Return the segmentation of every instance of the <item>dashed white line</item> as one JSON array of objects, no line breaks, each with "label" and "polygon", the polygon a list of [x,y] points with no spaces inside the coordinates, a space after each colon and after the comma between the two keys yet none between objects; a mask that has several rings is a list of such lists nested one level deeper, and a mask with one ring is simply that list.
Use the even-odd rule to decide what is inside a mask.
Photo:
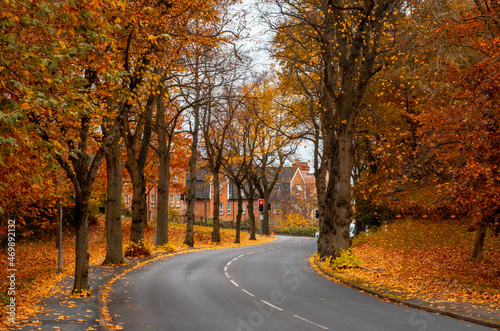
[{"label": "dashed white line", "polygon": [[306,322],[321,328],[325,330],[328,330],[328,328],[319,324],[313,322],[297,315],[293,315],[293,316]]},{"label": "dashed white line", "polygon": [[[227,271],[229,265],[233,262],[242,257],[246,255],[247,255],[253,254],[257,252],[259,253],[267,251],[264,249],[265,250],[253,251],[243,254],[242,254],[228,262],[224,268],[224,273],[227,278],[237,287],[240,287],[240,288],[243,292],[250,296],[255,298],[256,296],[248,291],[242,288],[238,285],[235,281],[231,279]],[[313,322],[309,320],[297,315],[293,315],[293,317],[297,318],[303,321],[320,328],[326,330],[328,330],[328,328],[322,325]],[[264,300],[259,300],[263,303],[277,310],[282,311],[283,311],[283,309],[272,304]],[[282,245],[284,246],[279,246],[271,248],[269,249],[283,248],[288,247],[293,245]]]},{"label": "dashed white line", "polygon": [[271,307],[280,311],[282,311],[284,310],[264,300],[259,300],[262,302],[266,304]]},{"label": "dashed white line", "polygon": [[251,293],[244,289],[241,290],[250,296],[253,297],[255,297],[255,295]]}]

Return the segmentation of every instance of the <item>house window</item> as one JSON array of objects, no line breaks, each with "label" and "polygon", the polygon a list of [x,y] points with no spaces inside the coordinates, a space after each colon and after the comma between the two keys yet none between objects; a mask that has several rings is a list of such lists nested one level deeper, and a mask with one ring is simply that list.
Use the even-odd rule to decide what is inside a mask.
[{"label": "house window", "polygon": [[129,194],[125,194],[124,198],[125,202],[126,205],[129,206],[130,200],[130,196]]},{"label": "house window", "polygon": [[276,192],[278,192],[279,194],[281,187],[281,183],[277,183],[276,186]]},{"label": "house window", "polygon": [[222,189],[222,183],[219,182],[219,193],[221,196],[222,193],[222,191],[223,187]]},{"label": "house window", "polygon": [[173,183],[179,183],[179,177],[177,175],[173,175]]},{"label": "house window", "polygon": [[297,184],[296,187],[296,195],[300,195],[302,190],[301,186]]},{"label": "house window", "polygon": [[175,196],[174,194],[170,194],[170,207],[174,207],[175,205]]},{"label": "house window", "polygon": [[231,210],[232,204],[233,203],[229,202],[227,204],[227,214],[229,215],[231,214]]},{"label": "house window", "polygon": [[220,203],[220,214],[223,215],[224,213],[224,203]]},{"label": "house window", "polygon": [[156,206],[156,196],[157,195],[153,194],[151,196],[151,208],[153,208],[153,210]]},{"label": "house window", "polygon": [[231,199],[232,199],[233,193],[233,185],[232,183],[228,183],[228,198]]},{"label": "house window", "polygon": [[246,203],[244,202],[242,202],[242,214],[245,214],[246,212]]}]

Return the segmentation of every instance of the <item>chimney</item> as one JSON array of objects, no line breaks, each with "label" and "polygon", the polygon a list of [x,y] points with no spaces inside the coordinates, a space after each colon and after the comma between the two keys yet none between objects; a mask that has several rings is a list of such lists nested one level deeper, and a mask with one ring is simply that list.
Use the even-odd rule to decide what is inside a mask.
[{"label": "chimney", "polygon": [[299,167],[301,171],[305,173],[309,173],[310,171],[310,167],[308,163],[309,162],[301,162],[300,159],[295,159],[293,164],[291,165],[294,167]]}]

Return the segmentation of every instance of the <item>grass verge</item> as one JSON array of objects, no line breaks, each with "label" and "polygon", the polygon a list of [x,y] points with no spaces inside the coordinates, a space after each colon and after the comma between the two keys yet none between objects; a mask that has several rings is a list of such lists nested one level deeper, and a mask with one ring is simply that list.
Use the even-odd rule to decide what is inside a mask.
[{"label": "grass verge", "polygon": [[[470,260],[471,252],[475,234],[467,231],[470,222],[462,220],[450,220],[438,221],[405,219],[392,222],[388,226],[368,235],[364,234],[354,239],[351,251],[362,261],[359,268],[333,269],[328,263],[319,261],[321,267],[334,277],[356,285],[379,291],[388,296],[407,300],[416,299],[431,302],[438,306],[440,302],[453,303],[467,303],[497,313],[500,309],[498,302],[500,302],[500,241],[489,233],[485,242],[484,252],[485,258],[481,260]],[[313,262],[319,259],[315,256]]]}]

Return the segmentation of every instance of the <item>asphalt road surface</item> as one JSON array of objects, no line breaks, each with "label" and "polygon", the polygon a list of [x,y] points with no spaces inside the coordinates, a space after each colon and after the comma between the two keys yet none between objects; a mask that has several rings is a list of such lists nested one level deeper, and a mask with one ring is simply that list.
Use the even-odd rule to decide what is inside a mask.
[{"label": "asphalt road surface", "polygon": [[131,272],[115,282],[107,303],[115,324],[121,324],[124,330],[157,330],[220,331],[231,330],[240,331],[263,330],[371,330],[492,330],[481,326],[381,301],[377,298],[340,285],[316,273],[309,265],[308,258],[315,253],[316,239],[290,237],[280,237],[278,241],[258,246],[197,252],[168,257]]}]

